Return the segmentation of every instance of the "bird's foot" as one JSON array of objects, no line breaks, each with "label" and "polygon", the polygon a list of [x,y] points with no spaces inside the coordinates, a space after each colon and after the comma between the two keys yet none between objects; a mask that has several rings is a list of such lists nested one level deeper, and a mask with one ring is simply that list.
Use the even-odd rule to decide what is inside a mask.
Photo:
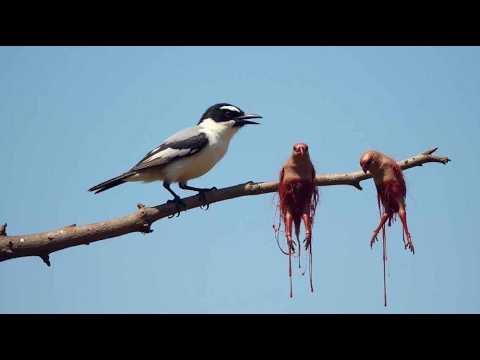
[{"label": "bird's foot", "polygon": [[202,202],[202,205],[199,207],[203,209],[205,207],[204,211],[205,210],[208,210],[210,205],[206,198],[205,193],[208,192],[213,191],[218,189],[216,187],[212,187],[212,188],[201,190],[198,194]]},{"label": "bird's foot", "polygon": [[312,236],[310,232],[306,232],[305,235],[304,244],[305,242],[305,250],[308,250],[310,248],[311,244]]},{"label": "bird's foot", "polygon": [[370,247],[373,248],[373,243],[374,245],[375,241],[378,241],[377,235],[379,234],[376,232],[374,232],[372,237],[370,241]]},{"label": "bird's foot", "polygon": [[413,243],[411,239],[411,235],[408,233],[407,232],[407,236],[405,240],[404,241],[405,250],[409,250],[414,254],[415,252]]},{"label": "bird's foot", "polygon": [[169,216],[167,217],[169,218],[173,218],[176,214],[177,218],[179,216],[181,211],[185,209],[187,207],[186,205],[181,198],[177,196],[174,199],[170,200],[167,201],[167,204],[175,203],[177,211],[173,214]]}]

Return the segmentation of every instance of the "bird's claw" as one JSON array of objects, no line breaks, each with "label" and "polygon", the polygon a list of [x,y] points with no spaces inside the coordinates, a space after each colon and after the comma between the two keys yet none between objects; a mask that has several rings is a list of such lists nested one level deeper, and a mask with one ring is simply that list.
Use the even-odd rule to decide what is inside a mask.
[{"label": "bird's claw", "polygon": [[199,194],[198,194],[202,203],[203,204],[199,207],[205,210],[208,210],[209,206],[209,202],[208,204],[205,194],[205,191],[201,191],[203,192],[199,192]]},{"label": "bird's claw", "polygon": [[404,229],[403,237],[404,247],[405,250],[410,250],[413,254],[415,253],[414,248],[410,233],[406,230]]},{"label": "bird's claw", "polygon": [[410,237],[408,234],[407,239],[408,239],[406,243],[405,244],[405,250],[409,250],[414,254],[415,252],[413,242],[412,242]]},{"label": "bird's claw", "polygon": [[373,236],[370,242],[370,247],[373,248],[373,243],[374,245],[375,241],[378,241],[378,239],[376,235],[374,236]]},{"label": "bird's claw", "polygon": [[203,191],[198,192],[200,193],[198,194],[202,202],[202,205],[200,205],[200,208],[205,210],[205,211],[209,209],[210,203],[209,204],[206,198],[205,193],[206,192],[217,190],[216,186],[211,188]]},{"label": "bird's claw", "polygon": [[181,208],[185,209],[187,207],[186,205],[180,197],[176,197],[176,198],[167,201],[167,204],[175,203],[177,208],[177,211],[173,214],[169,216],[167,217],[169,218],[173,218],[176,214],[176,217],[179,217],[182,210]]},{"label": "bird's claw", "polygon": [[304,240],[303,241],[305,244],[305,250],[308,250],[311,245],[311,235],[310,233],[306,233],[306,236]]},{"label": "bird's claw", "polygon": [[415,253],[413,244],[412,244],[408,243],[410,244],[405,245],[405,250],[407,250],[407,249],[411,251],[413,254]]}]

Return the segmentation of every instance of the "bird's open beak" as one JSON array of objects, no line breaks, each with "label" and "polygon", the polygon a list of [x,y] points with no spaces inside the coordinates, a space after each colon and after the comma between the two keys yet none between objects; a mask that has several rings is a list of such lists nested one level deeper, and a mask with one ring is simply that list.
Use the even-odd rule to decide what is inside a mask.
[{"label": "bird's open beak", "polygon": [[234,119],[235,123],[234,127],[240,127],[249,124],[260,124],[257,122],[248,120],[251,119],[262,118],[262,116],[255,114],[245,114],[240,116],[239,116]]}]

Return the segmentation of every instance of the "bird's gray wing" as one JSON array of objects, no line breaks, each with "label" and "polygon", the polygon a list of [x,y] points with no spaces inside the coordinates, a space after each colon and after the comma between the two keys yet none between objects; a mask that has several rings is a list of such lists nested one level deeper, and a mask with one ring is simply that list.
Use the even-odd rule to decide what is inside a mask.
[{"label": "bird's gray wing", "polygon": [[190,156],[197,153],[208,144],[208,139],[205,133],[199,131],[197,127],[185,129],[168,138],[160,145],[145,155],[145,157],[134,166],[130,171],[136,171],[159,166],[164,166],[176,160]]}]

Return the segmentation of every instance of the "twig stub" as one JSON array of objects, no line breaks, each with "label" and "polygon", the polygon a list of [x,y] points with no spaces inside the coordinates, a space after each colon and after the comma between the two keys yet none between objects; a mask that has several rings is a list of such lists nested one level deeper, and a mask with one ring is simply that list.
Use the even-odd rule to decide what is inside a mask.
[{"label": "twig stub", "polygon": [[0,236],[7,236],[6,230],[7,226],[7,223],[2,224],[4,225],[0,225]]},{"label": "twig stub", "polygon": [[50,267],[51,266],[50,257],[49,259],[49,254],[45,254],[47,255],[40,255],[40,257],[46,265]]}]

